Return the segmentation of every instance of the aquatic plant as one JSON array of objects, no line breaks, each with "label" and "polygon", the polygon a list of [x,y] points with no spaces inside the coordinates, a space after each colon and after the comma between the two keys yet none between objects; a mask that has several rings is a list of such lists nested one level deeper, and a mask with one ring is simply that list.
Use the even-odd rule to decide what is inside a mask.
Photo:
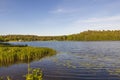
[{"label": "aquatic plant", "polygon": [[[42,80],[42,76],[43,76],[41,69],[37,68],[35,69],[31,69],[31,73],[26,74],[25,78],[26,76],[26,79],[24,80]],[[8,76],[6,79],[9,80],[13,80]],[[0,80],[4,80],[1,76],[0,79]]]},{"label": "aquatic plant", "polygon": [[31,73],[29,73],[25,76],[26,78],[26,80],[42,80],[42,76],[43,76],[41,69],[37,68],[32,70],[31,69]]},{"label": "aquatic plant", "polygon": [[48,56],[50,56],[56,54],[56,51],[52,49],[48,48],[38,47],[0,47],[0,66],[11,64],[21,62],[27,62],[28,58],[30,61],[34,60],[38,60],[43,57]]}]

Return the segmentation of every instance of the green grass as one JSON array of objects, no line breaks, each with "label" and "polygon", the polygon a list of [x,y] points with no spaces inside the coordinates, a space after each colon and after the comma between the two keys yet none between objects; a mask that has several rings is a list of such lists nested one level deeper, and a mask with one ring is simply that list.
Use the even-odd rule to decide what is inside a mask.
[{"label": "green grass", "polygon": [[32,47],[26,46],[28,47],[0,47],[0,66],[6,66],[10,64],[21,62],[27,62],[27,60],[33,61],[34,60],[40,60],[38,59],[42,58],[46,56],[50,56],[56,54],[56,51],[52,49],[48,48],[36,47]]}]

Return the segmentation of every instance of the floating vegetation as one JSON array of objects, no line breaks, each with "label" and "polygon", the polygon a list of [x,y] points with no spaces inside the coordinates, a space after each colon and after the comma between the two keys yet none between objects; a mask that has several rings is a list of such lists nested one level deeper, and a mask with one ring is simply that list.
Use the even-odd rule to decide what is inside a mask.
[{"label": "floating vegetation", "polygon": [[100,53],[102,54],[75,54],[77,57],[78,58],[82,60],[78,63],[80,67],[83,67],[91,70],[91,72],[95,73],[100,70],[102,70],[106,71],[111,75],[113,75],[120,76],[120,69],[119,65],[120,67],[119,56],[113,55],[107,54],[109,55],[104,54]]},{"label": "floating vegetation", "polygon": [[116,75],[120,77],[120,68],[116,68],[114,69],[110,69],[106,70],[108,71],[110,75]]},{"label": "floating vegetation", "polygon": [[48,48],[44,48],[34,47],[0,47],[0,66],[7,66],[14,63],[25,62],[27,62],[28,58],[30,61],[35,60],[40,60],[38,59],[42,58],[46,56],[50,56],[56,54],[56,51],[52,49]]},{"label": "floating vegetation", "polygon": [[61,65],[68,68],[72,68],[76,69],[76,65],[73,64],[71,60],[65,60],[61,62],[62,61],[56,58],[54,58],[51,60],[55,63],[57,64],[55,65]]},{"label": "floating vegetation", "polygon": [[58,62],[58,59],[57,58],[53,58],[52,61],[56,63]]}]

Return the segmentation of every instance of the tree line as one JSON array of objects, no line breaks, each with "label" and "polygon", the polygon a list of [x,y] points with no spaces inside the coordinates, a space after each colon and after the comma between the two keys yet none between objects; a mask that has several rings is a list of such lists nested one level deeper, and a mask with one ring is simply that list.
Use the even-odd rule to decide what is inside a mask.
[{"label": "tree line", "polygon": [[102,30],[97,31],[93,30],[87,30],[89,31],[85,31],[78,34],[69,35],[67,38],[67,40],[71,40],[80,41],[119,41],[120,39],[120,30],[104,30],[100,31]]},{"label": "tree line", "polygon": [[58,36],[44,36],[30,35],[1,35],[0,38],[0,42],[5,41],[116,41],[120,40],[120,30],[98,30],[100,31],[92,30],[87,30],[89,31],[85,31],[77,34],[68,35]]}]

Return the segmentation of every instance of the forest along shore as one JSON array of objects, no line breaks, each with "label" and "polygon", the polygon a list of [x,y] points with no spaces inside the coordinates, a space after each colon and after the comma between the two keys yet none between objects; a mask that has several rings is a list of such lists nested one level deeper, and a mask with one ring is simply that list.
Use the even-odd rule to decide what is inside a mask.
[{"label": "forest along shore", "polygon": [[120,37],[119,33],[120,35],[120,30],[105,30],[99,31],[101,30],[97,31],[93,30],[87,30],[89,31],[80,32],[82,33],[68,35],[58,36],[44,36],[30,35],[2,35],[0,36],[0,40],[1,42],[5,42],[8,41],[6,42],[11,41],[20,41],[18,42],[25,41],[120,41]]}]

